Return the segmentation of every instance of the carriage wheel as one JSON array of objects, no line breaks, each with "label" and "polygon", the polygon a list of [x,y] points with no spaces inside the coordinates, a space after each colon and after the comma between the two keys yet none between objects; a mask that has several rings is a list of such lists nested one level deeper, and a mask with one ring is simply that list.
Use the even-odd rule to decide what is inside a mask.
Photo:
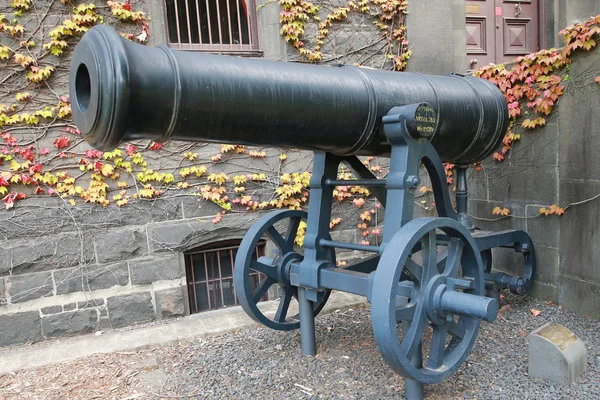
[{"label": "carriage wheel", "polygon": [[[399,375],[425,383],[436,383],[455,372],[469,354],[477,335],[481,319],[492,321],[497,317],[498,305],[497,300],[484,297],[484,278],[481,257],[474,241],[469,232],[457,221],[447,218],[421,218],[410,221],[397,232],[386,246],[375,274],[372,291],[372,322],[375,339],[383,358]],[[418,351],[422,351],[423,365],[416,365],[412,363]],[[409,325],[404,334],[399,334],[398,325],[401,321]],[[443,231],[444,240],[440,240],[437,231]],[[401,276],[411,276],[410,280],[400,281]],[[416,246],[421,248],[417,253],[413,252]],[[432,330],[430,342],[427,330]]]},{"label": "carriage wheel", "polygon": [[[294,244],[301,221],[306,221],[307,213],[303,211],[291,210],[283,210],[269,213],[258,220],[245,235],[241,243],[235,259],[234,276],[234,284],[238,300],[246,313],[255,320],[273,329],[284,331],[298,329],[300,325],[298,314],[288,315],[289,310],[297,301],[297,287],[290,284],[289,277],[289,269],[294,262],[298,263],[303,260],[302,250]],[[259,309],[258,303],[275,284],[281,288],[281,294],[277,311],[273,316],[267,316]],[[256,247],[261,239],[271,243],[277,250],[278,254],[277,258],[261,257],[256,260],[255,253]],[[325,291],[321,301],[313,303],[315,316],[319,313],[324,306],[331,291]],[[335,264],[335,252],[332,248],[331,261]],[[263,280],[257,283],[255,278],[262,273]]]}]

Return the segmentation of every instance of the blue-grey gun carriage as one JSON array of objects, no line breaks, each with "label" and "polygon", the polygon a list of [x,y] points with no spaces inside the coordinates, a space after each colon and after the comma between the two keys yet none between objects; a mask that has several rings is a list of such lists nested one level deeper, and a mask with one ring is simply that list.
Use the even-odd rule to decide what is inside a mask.
[{"label": "blue-grey gun carriage", "polygon": [[[481,320],[493,322],[498,314],[498,298],[489,294],[504,288],[522,296],[529,291],[535,272],[535,253],[531,238],[523,231],[484,232],[473,227],[467,213],[467,166],[490,155],[499,146],[508,126],[508,110],[502,93],[487,81],[467,76],[432,76],[348,67],[330,67],[174,51],[162,46],[153,48],[131,43],[106,26],[97,26],[85,34],[73,53],[70,76],[70,91],[74,120],[86,140],[96,149],[111,150],[123,142],[136,139],[173,140],[287,147],[315,151],[308,211],[282,210],[263,215],[243,238],[235,260],[234,282],[238,300],[252,318],[275,330],[300,329],[303,354],[316,354],[315,319],[333,289],[365,296],[371,304],[372,324],[375,340],[383,358],[398,373],[407,379],[406,396],[417,399],[423,396],[423,383],[436,383],[455,372],[468,355],[477,336]],[[367,186],[386,210],[381,245],[366,245],[333,241],[329,234],[334,190],[337,186]],[[412,218],[420,165],[425,167],[432,184],[438,218]],[[492,272],[492,248],[511,248],[523,255],[522,276]],[[378,180],[359,159],[359,155],[390,157],[390,173]],[[342,269],[336,266],[335,249],[350,249],[370,255]],[[456,210],[452,207],[443,162],[457,164]],[[258,303],[271,288],[279,287],[280,300],[275,314],[264,313]],[[271,257],[256,258],[256,245],[267,240],[276,248]],[[352,170],[356,180],[337,179],[340,163]],[[302,221],[306,222],[304,244],[301,250],[294,242]],[[265,278],[259,282],[254,277],[260,273]],[[431,339],[423,340],[427,332],[432,332]],[[293,302],[299,311],[291,312]]]}]

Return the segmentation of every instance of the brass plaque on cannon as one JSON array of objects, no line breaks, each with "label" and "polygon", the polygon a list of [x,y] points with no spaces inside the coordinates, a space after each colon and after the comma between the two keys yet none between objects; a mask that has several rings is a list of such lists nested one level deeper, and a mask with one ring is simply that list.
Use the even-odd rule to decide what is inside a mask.
[{"label": "brass plaque on cannon", "polygon": [[418,137],[431,138],[435,132],[435,129],[437,125],[437,117],[436,113],[434,109],[431,105],[423,103],[419,105],[415,111],[415,126]]}]

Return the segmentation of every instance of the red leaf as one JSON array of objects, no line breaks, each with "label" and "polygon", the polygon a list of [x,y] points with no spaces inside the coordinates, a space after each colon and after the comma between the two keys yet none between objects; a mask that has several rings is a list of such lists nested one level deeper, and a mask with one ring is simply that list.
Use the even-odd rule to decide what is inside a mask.
[{"label": "red leaf", "polygon": [[2,134],[2,137],[6,142],[9,146],[15,146],[16,144],[16,139],[8,132],[6,132]]},{"label": "red leaf", "polygon": [[11,193],[7,195],[2,199],[5,203],[6,210],[7,209],[9,209],[13,207],[16,201],[21,199],[25,199],[26,197],[25,193],[21,192],[17,193]]},{"label": "red leaf", "polygon": [[35,164],[29,167],[29,172],[30,174],[34,174],[41,171],[43,167],[41,164]]},{"label": "red leaf", "polygon": [[136,146],[129,144],[127,145],[126,146],[126,153],[130,156],[131,156],[137,152]]},{"label": "red leaf", "polygon": [[150,149],[155,151],[158,150],[163,147],[163,144],[158,143],[154,142],[152,142],[150,146]]},{"label": "red leaf", "polygon": [[70,141],[69,137],[65,136],[62,136],[54,140],[54,146],[58,149],[60,149],[68,146]]},{"label": "red leaf", "polygon": [[49,153],[49,149],[47,148],[43,148],[40,150],[40,154],[43,155],[45,155]]},{"label": "red leaf", "polygon": [[29,149],[25,149],[21,152],[21,156],[25,159],[31,161],[33,161],[35,157],[35,155]]},{"label": "red leaf", "polygon": [[103,152],[92,149],[90,149],[86,151],[86,156],[89,158],[100,158],[103,154]]}]

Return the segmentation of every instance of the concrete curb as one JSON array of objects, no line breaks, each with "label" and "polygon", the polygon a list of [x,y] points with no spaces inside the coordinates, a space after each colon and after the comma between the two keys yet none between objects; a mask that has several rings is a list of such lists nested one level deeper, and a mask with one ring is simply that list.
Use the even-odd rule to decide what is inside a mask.
[{"label": "concrete curb", "polygon": [[[6,373],[69,361],[99,353],[109,353],[121,351],[130,351],[159,346],[165,346],[183,341],[189,341],[202,336],[221,334],[237,330],[260,326],[245,314],[240,306],[191,315],[171,322],[161,322],[125,330],[117,330],[106,332],[100,335],[93,334],[57,340],[50,342],[43,342],[27,347],[12,348],[0,350],[0,373]],[[334,292],[330,297],[322,312],[327,313],[335,310],[367,305],[365,297],[342,292]],[[260,309],[266,314],[275,313],[279,301],[269,301],[261,304]]]}]

